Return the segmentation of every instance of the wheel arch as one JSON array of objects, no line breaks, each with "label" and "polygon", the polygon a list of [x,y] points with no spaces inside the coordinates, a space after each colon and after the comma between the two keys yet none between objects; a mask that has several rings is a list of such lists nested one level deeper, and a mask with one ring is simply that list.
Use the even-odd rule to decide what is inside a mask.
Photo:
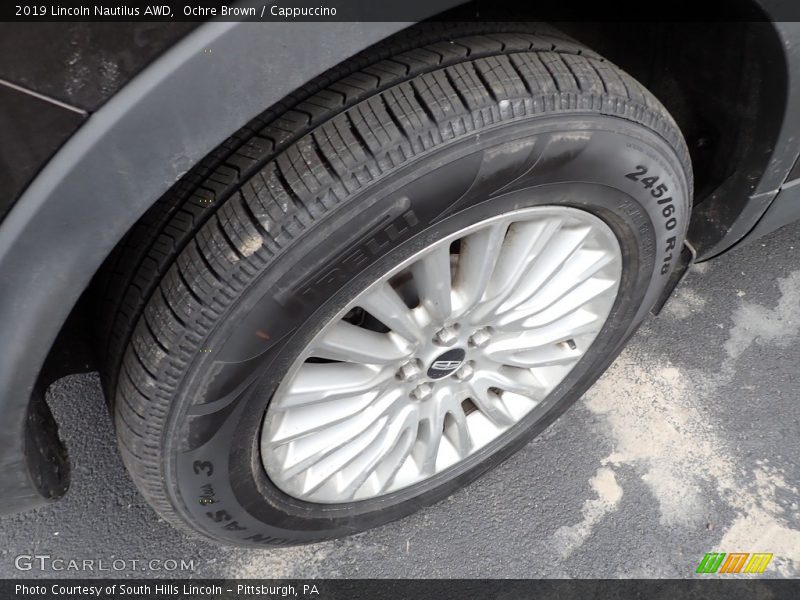
[{"label": "wheel arch", "polygon": [[621,23],[569,24],[562,29],[620,66],[658,97],[678,123],[689,145],[695,176],[694,208],[688,238],[701,261],[720,254],[747,236],[770,205],[797,156],[796,133],[800,125],[800,113],[792,108],[800,95],[800,87],[792,73],[800,70],[799,57],[794,49],[800,33],[796,24],[767,22],[766,14],[761,22],[677,23],[662,22],[650,24]]},{"label": "wheel arch", "polygon": [[[247,122],[309,80],[361,50],[411,23],[259,23],[211,22],[198,27],[140,73],[93,115],[46,165],[0,224],[0,281],[4,290],[0,310],[0,338],[5,343],[0,362],[0,405],[5,425],[0,431],[0,486],[4,513],[27,509],[60,497],[68,486],[69,465],[44,398],[45,388],[55,377],[91,366],[86,354],[65,347],[79,340],[80,299],[98,268],[137,219],[194,165]],[[454,5],[454,0],[431,1],[431,14]]]}]

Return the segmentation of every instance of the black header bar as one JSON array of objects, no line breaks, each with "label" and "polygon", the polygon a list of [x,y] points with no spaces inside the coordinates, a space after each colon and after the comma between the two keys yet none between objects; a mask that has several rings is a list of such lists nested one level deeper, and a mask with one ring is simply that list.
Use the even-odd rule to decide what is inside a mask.
[{"label": "black header bar", "polygon": [[12,0],[0,4],[0,22],[150,21],[158,22],[219,20],[228,21],[263,21],[282,22],[305,21],[379,21],[402,22],[427,19],[435,11],[435,20],[453,21],[587,21],[645,22],[652,21],[689,22],[800,21],[800,0],[670,0],[662,2],[643,2],[639,0],[616,0],[605,2],[573,0],[569,2],[533,0],[442,0],[435,2],[419,0],[246,0],[225,2],[217,0],[154,0],[150,3],[140,2],[61,0],[39,1]]}]

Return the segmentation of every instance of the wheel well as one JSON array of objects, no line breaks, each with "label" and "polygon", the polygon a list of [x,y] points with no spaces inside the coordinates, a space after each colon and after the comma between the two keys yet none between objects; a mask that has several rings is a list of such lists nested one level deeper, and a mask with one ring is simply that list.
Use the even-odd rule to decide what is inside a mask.
[{"label": "wheel well", "polygon": [[695,182],[694,210],[689,237],[701,257],[707,258],[719,251],[716,247],[745,208],[766,169],[780,131],[786,106],[788,80],[783,47],[777,32],[769,22],[680,23],[604,23],[564,23],[562,29],[620,66],[647,87],[673,115],[685,137],[691,153]]},{"label": "wheel well", "polygon": [[[700,261],[725,251],[751,230],[767,206],[762,202],[751,202],[751,196],[774,192],[781,182],[768,168],[783,124],[789,96],[789,81],[786,51],[781,34],[761,7],[762,0],[708,0],[707,13],[722,15],[719,22],[690,22],[695,16],[695,7],[684,0],[659,6],[659,22],[647,23],[631,22],[640,7],[628,0],[602,5],[581,7],[527,4],[512,0],[472,0],[447,13],[446,19],[511,21],[546,21],[618,65],[648,88],[673,115],[689,145],[695,178],[694,207],[688,237]],[[575,17],[594,20],[580,22]]]}]

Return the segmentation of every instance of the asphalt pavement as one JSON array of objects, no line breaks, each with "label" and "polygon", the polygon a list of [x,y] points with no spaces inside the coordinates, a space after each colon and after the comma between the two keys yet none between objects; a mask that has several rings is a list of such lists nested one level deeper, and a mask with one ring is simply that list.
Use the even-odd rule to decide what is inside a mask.
[{"label": "asphalt pavement", "polygon": [[[0,518],[0,577],[170,576],[219,577],[691,577],[706,552],[769,552],[775,554],[763,577],[800,577],[800,290],[800,225],[795,225],[694,268],[660,316],[647,321],[603,378],[553,426],[503,465],[445,501],[398,522],[353,537],[305,547],[256,551],[221,548],[172,529],[151,510],[129,480],[118,454],[96,374],[67,377],[53,385],[48,396],[73,464],[72,486],[63,501],[34,511]],[[52,570],[53,559],[77,561],[95,570]],[[98,571],[100,558],[110,571]]]}]

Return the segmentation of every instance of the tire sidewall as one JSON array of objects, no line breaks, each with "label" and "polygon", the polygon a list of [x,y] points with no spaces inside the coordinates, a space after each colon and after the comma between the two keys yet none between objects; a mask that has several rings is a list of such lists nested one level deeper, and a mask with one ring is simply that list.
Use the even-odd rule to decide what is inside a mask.
[{"label": "tire sidewall", "polygon": [[[265,268],[205,339],[212,353],[200,355],[187,370],[173,404],[164,436],[165,477],[168,491],[185,520],[206,537],[240,545],[280,545],[318,541],[356,532],[394,520],[445,497],[499,463],[550,424],[601,374],[656,300],[678,258],[689,215],[689,182],[679,160],[668,143],[645,127],[616,117],[576,113],[503,124],[441,147],[379,181],[314,220]],[[573,371],[551,392],[543,407],[532,412],[494,442],[475,453],[467,465],[457,465],[421,485],[367,501],[338,505],[315,505],[289,497],[268,481],[259,455],[260,424],[272,393],[304,346],[331,317],[382,274],[437,239],[487,217],[525,207],[556,204],[587,210],[602,218],[613,229],[623,250],[623,280],[613,310],[598,338]]]}]

